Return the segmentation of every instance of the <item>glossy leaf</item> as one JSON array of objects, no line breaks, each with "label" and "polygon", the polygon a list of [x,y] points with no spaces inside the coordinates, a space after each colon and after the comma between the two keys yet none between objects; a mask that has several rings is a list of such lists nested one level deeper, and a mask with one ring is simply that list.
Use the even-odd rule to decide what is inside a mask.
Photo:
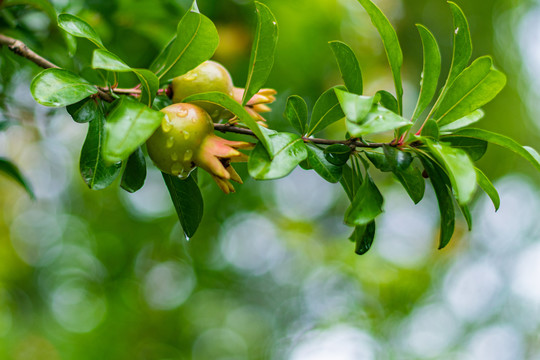
[{"label": "glossy leaf", "polygon": [[331,41],[329,44],[337,61],[341,75],[348,92],[359,95],[363,95],[363,82],[361,69],[357,58],[352,49],[346,44],[340,41]]},{"label": "glossy leaf", "polygon": [[477,180],[478,184],[482,189],[489,197],[492,201],[496,211],[500,208],[500,198],[498,192],[489,179],[479,168],[475,168],[477,176]]},{"label": "glossy leaf", "polygon": [[440,136],[439,127],[436,121],[432,120],[428,120],[424,125],[421,134],[424,137],[430,138],[436,141],[438,141]]},{"label": "glossy leaf", "polygon": [[277,133],[269,135],[274,151],[271,156],[259,142],[251,153],[248,164],[248,170],[251,177],[258,180],[267,180],[281,178],[288,175],[302,161],[306,159],[308,155],[306,147],[301,137],[295,134],[287,133]]},{"label": "glossy leaf", "polygon": [[73,36],[81,38],[86,38],[100,48],[104,49],[105,48],[100,37],[97,33],[87,22],[76,16],[67,13],[63,13],[58,16],[58,26],[65,31]]},{"label": "glossy leaf", "polygon": [[348,121],[346,123],[348,131],[353,137],[359,137],[370,134],[379,133],[399,128],[406,125],[411,124],[408,120],[385,108],[379,105],[374,105],[362,123],[363,124],[358,124]]},{"label": "glossy leaf", "polygon": [[493,63],[491,58],[486,56],[477,59],[457,77],[442,99],[438,108],[434,115],[440,126],[446,125],[466,116],[492,100],[504,87],[506,83],[506,76],[501,72],[493,68]]},{"label": "glossy leaf", "polygon": [[381,149],[376,149],[378,150],[366,151],[365,154],[366,156],[375,167],[379,170],[383,172],[391,172],[393,169],[393,167],[389,162],[387,157]]},{"label": "glossy leaf", "polygon": [[176,36],[170,47],[165,64],[162,69],[157,75],[162,83],[167,82],[173,78],[185,74],[213,56],[219,42],[219,37],[216,28],[212,21],[202,14],[194,12],[187,12],[179,23]]},{"label": "glossy leaf", "polygon": [[287,101],[284,116],[297,131],[302,135],[306,133],[308,126],[308,110],[307,105],[303,98],[299,96],[293,95],[288,98]]},{"label": "glossy leaf", "polygon": [[428,159],[422,157],[422,162],[433,186],[438,202],[441,220],[440,227],[440,232],[439,249],[444,248],[450,241],[454,232],[455,226],[455,215],[453,198],[451,190],[447,185],[444,172]]},{"label": "glossy leaf", "polygon": [[485,114],[483,110],[479,109],[451,123],[441,126],[440,129],[441,132],[451,132],[460,129],[477,122],[483,118]]},{"label": "glossy leaf", "polygon": [[86,123],[92,120],[96,117],[96,114],[99,110],[100,112],[98,104],[96,100],[92,98],[87,98],[66,107],[67,112],[69,113],[74,121],[78,123]]},{"label": "glossy leaf", "polygon": [[350,157],[352,151],[350,147],[346,145],[342,144],[334,144],[325,148],[324,151],[325,158],[332,164],[338,166],[342,166],[346,164]]},{"label": "glossy leaf", "polygon": [[458,136],[454,135],[449,135],[441,138],[441,142],[442,141],[447,143],[454,148],[457,148],[465,151],[470,156],[473,161],[477,161],[483,157],[487,150],[488,142],[483,140],[467,137]]},{"label": "glossy leaf", "polygon": [[345,116],[342,110],[335,92],[335,89],[343,89],[343,87],[330,88],[322,94],[316,102],[313,109],[309,126],[308,136],[321,131],[329,125],[340,120]]},{"label": "glossy leaf", "polygon": [[370,0],[358,0],[365,9],[370,17],[372,22],[377,29],[382,39],[392,72],[398,101],[398,113],[402,114],[403,107],[402,103],[403,91],[401,76],[401,68],[403,61],[403,55],[396,32],[386,17],[378,7]]},{"label": "glossy leaf", "polygon": [[306,145],[307,151],[307,159],[310,165],[322,178],[331,183],[337,183],[341,179],[342,173],[342,167],[334,165],[326,159],[324,151],[315,146],[311,144]]},{"label": "glossy leaf", "polygon": [[96,87],[77,75],[67,70],[54,68],[44,70],[34,77],[30,87],[32,95],[37,102],[43,105],[53,107],[61,107],[73,104],[97,92]]},{"label": "glossy leaf", "polygon": [[129,66],[116,55],[108,51],[100,49],[96,49],[93,54],[92,65],[93,69],[101,69],[118,72],[133,72],[140,80],[142,90],[141,101],[148,106],[151,106],[152,102],[155,97],[159,87],[159,81],[155,74],[148,70],[144,69],[136,69]]},{"label": "glossy leaf", "polygon": [[32,199],[36,199],[34,193],[30,184],[21,173],[17,167],[12,162],[5,158],[0,157],[0,172],[6,175],[14,180],[23,187]]},{"label": "glossy leaf", "polygon": [[147,175],[146,162],[144,155],[140,147],[135,152],[131,154],[127,161],[122,178],[121,187],[128,192],[133,193],[139,190],[144,184]]},{"label": "glossy leaf", "polygon": [[168,174],[162,173],[164,180],[169,192],[185,235],[190,239],[196,232],[202,219],[204,207],[203,200],[200,190],[194,177],[194,172],[187,179],[183,180]]},{"label": "glossy leaf", "polygon": [[127,97],[122,97],[115,105],[108,115],[105,127],[105,140],[103,146],[103,157],[108,163],[113,163],[127,159],[130,155],[150,137],[160,124],[165,115]]},{"label": "glossy leaf", "polygon": [[413,122],[417,120],[430,104],[437,91],[438,82],[441,70],[441,56],[438,44],[432,33],[425,27],[422,25],[418,24],[416,25],[422,40],[423,50],[423,69],[421,79],[421,88],[419,97],[412,119]]},{"label": "glossy leaf", "polygon": [[368,224],[364,226],[357,226],[354,231],[350,238],[351,241],[355,242],[355,253],[359,255],[363,255],[370,250],[373,243],[376,229],[375,221],[373,221]]},{"label": "glossy leaf", "polygon": [[397,114],[399,114],[399,107],[397,99],[392,94],[387,91],[383,90],[381,90],[376,93],[376,96],[380,97],[379,102],[385,108],[390,110]]},{"label": "glossy leaf", "polygon": [[366,175],[366,179],[361,185],[356,193],[352,202],[345,214],[345,223],[352,226],[359,226],[366,225],[373,221],[376,217],[382,213],[383,198],[375,184],[369,175]]},{"label": "glossy leaf", "polygon": [[184,99],[183,102],[191,102],[195,103],[200,102],[206,102],[218,105],[228,110],[236,116],[243,123],[248,126],[248,127],[263,144],[269,154],[274,154],[274,149],[270,140],[269,135],[262,131],[260,127],[241,105],[228,95],[221,92],[209,92],[207,93],[195,94]]},{"label": "glossy leaf", "polygon": [[375,103],[379,100],[377,96],[365,96],[354,94],[350,92],[344,91],[336,88],[335,92],[342,110],[346,117],[348,121],[359,124],[362,124]]},{"label": "glossy leaf", "polygon": [[353,170],[349,165],[344,165],[342,168],[342,177],[340,182],[346,193],[348,197],[351,202],[353,200],[355,195],[360,187],[362,181],[361,177],[357,174]]},{"label": "glossy leaf", "polygon": [[398,170],[405,170],[409,168],[413,160],[412,156],[409,152],[401,151],[394,147],[388,145],[384,145],[383,150],[384,154],[387,159],[388,163],[393,169]]},{"label": "glossy leaf", "polygon": [[121,169],[121,163],[114,164],[110,165],[105,163],[102,156],[102,150],[104,138],[104,116],[102,111],[98,109],[94,114],[93,118],[89,123],[87,136],[81,150],[79,168],[83,179],[90,189],[95,190],[105,189],[114,182]]},{"label": "glossy leaf", "polygon": [[446,171],[456,195],[459,204],[462,205],[469,203],[473,195],[476,188],[476,173],[472,162],[466,152],[460,149],[454,148],[449,146],[444,143],[436,143],[426,140],[426,142],[432,155],[445,167]]},{"label": "glossy leaf", "polygon": [[255,1],[257,16],[257,26],[254,38],[249,65],[249,70],[242,101],[244,107],[250,99],[262,88],[270,74],[274,61],[274,55],[277,43],[278,35],[278,28],[276,19],[268,7],[260,2]]},{"label": "glossy leaf", "polygon": [[417,204],[423,199],[425,191],[425,181],[420,170],[416,166],[411,166],[404,170],[393,170],[394,174],[398,180],[402,185],[408,194],[415,204]]},{"label": "glossy leaf", "polygon": [[495,144],[508,149],[521,156],[531,163],[537,170],[540,170],[540,162],[528,151],[518,143],[514,140],[502,135],[491,132],[481,129],[476,129],[473,128],[469,129],[462,129],[455,133],[456,135],[473,138],[477,139],[484,140],[490,143]]},{"label": "glossy leaf", "polygon": [[163,71],[165,67],[167,64],[167,59],[169,56],[172,46],[176,39],[176,33],[167,43],[156,57],[152,63],[149,68],[153,73],[158,74]]},{"label": "glossy leaf", "polygon": [[447,85],[451,85],[461,72],[466,68],[472,54],[472,42],[468,22],[465,15],[459,6],[453,2],[448,2],[453,16],[454,31],[453,52],[451,67],[447,81]]},{"label": "glossy leaf", "polygon": [[460,209],[466,221],[468,228],[469,231],[471,231],[473,227],[473,222],[469,207],[466,205],[460,205]]}]

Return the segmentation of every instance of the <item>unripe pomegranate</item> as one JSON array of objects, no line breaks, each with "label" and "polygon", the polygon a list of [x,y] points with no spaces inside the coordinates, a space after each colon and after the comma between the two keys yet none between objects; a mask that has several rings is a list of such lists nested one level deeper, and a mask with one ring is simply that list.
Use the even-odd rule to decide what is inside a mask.
[{"label": "unripe pomegranate", "polygon": [[[175,78],[171,81],[170,89],[173,103],[179,103],[184,99],[191,95],[207,92],[215,91],[222,92],[231,96],[233,95],[233,82],[230,74],[225,67],[218,63],[210,60],[203,63],[194,69],[183,75]],[[208,112],[214,121],[220,120],[225,112],[222,107],[214,104],[206,103],[197,104]]]},{"label": "unripe pomegranate", "polygon": [[150,158],[161,171],[182,178],[187,178],[191,172],[198,166],[209,172],[221,189],[226,193],[234,192],[234,188],[229,180],[233,180],[241,184],[243,182],[230,163],[232,162],[247,161],[248,157],[236,149],[248,149],[254,147],[251,143],[226,140],[214,134],[213,122],[207,112],[198,106],[185,103],[176,103],[161,110],[166,115],[162,121],[161,125],[147,141],[147,147]]}]

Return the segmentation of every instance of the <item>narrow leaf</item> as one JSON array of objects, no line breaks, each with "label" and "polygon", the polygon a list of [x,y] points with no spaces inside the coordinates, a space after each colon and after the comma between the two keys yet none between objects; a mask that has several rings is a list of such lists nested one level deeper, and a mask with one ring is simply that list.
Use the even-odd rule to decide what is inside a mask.
[{"label": "narrow leaf", "polygon": [[253,119],[241,105],[228,95],[221,92],[210,92],[206,93],[196,94],[185,98],[182,102],[191,102],[195,103],[200,102],[206,102],[218,105],[228,110],[232,113],[251,130],[264,146],[269,154],[274,154],[274,149],[268,135],[264,132],[261,129],[254,119]]},{"label": "narrow leaf", "polygon": [[481,159],[487,151],[488,143],[487,141],[473,138],[454,135],[449,135],[441,138],[441,141],[448,143],[451,147],[460,149],[465,151],[470,156],[473,161],[477,161]]},{"label": "narrow leaf", "polygon": [[23,187],[32,199],[36,199],[34,193],[30,184],[21,173],[17,167],[17,166],[7,159],[0,157],[0,172],[5,174],[14,180]]},{"label": "narrow leaf", "polygon": [[373,243],[376,229],[375,221],[373,221],[368,224],[363,226],[356,226],[354,231],[350,238],[351,241],[355,242],[355,253],[359,255],[363,255],[368,252],[371,248]]},{"label": "narrow leaf", "polygon": [[366,178],[356,193],[352,202],[345,214],[345,223],[352,226],[359,226],[366,225],[373,221],[376,217],[382,213],[383,198],[375,184],[369,175],[366,175]]},{"label": "narrow leaf", "polygon": [[439,78],[441,70],[441,56],[438,44],[432,33],[425,27],[423,25],[417,24],[418,31],[422,40],[423,50],[423,69],[421,79],[421,88],[419,98],[411,121],[415,122],[426,109],[428,107],[436,93]]},{"label": "narrow leaf", "polygon": [[469,231],[471,231],[473,227],[472,215],[471,215],[469,207],[466,205],[460,205],[460,209],[466,221],[468,228]]},{"label": "narrow leaf", "polygon": [[277,43],[278,35],[278,28],[276,19],[268,7],[262,3],[255,1],[257,16],[257,26],[251,53],[250,63],[245,90],[242,101],[244,107],[250,99],[261,89],[270,74],[274,61],[274,54]]},{"label": "narrow leaf", "polygon": [[423,199],[425,191],[425,181],[420,170],[414,166],[410,166],[410,167],[404,170],[393,170],[394,174],[398,180],[402,185],[409,195],[415,204],[417,204]]},{"label": "narrow leaf", "polygon": [[453,188],[456,194],[456,198],[461,206],[462,205],[466,204],[471,200],[476,188],[476,173],[473,164],[471,160],[465,151],[451,147],[443,143],[435,143],[426,139],[426,143],[434,156],[445,168]]},{"label": "narrow leaf", "polygon": [[181,225],[185,234],[190,239],[196,232],[202,219],[204,205],[201,193],[192,173],[187,179],[183,180],[168,174],[162,173],[166,185],[168,189],[176,211]]},{"label": "narrow leaf", "polygon": [[358,0],[365,9],[370,17],[372,22],[377,29],[382,39],[392,72],[397,96],[399,113],[401,116],[403,109],[403,90],[401,76],[401,68],[403,61],[403,55],[396,32],[389,21],[379,8],[370,0]]},{"label": "narrow leaf", "polygon": [[477,178],[478,184],[482,189],[489,197],[492,201],[496,211],[500,208],[500,198],[498,192],[489,179],[479,168],[475,168],[477,174]]},{"label": "narrow leaf", "polygon": [[388,109],[397,114],[399,114],[399,107],[397,99],[392,94],[387,91],[383,90],[381,90],[376,93],[376,96],[380,97],[379,102],[382,106]]},{"label": "narrow leaf", "polygon": [[469,25],[465,15],[461,9],[456,3],[449,1],[448,3],[451,9],[453,17],[454,29],[453,54],[451,67],[447,81],[447,85],[451,85],[458,76],[466,67],[472,54],[472,42],[469,29]]},{"label": "narrow leaf", "polygon": [[335,88],[339,89],[339,87],[329,89],[322,94],[316,102],[313,109],[309,126],[308,136],[321,131],[329,125],[340,120],[345,116],[342,110],[335,92]]},{"label": "narrow leaf", "polygon": [[479,121],[483,118],[485,114],[483,110],[479,109],[451,123],[441,126],[440,129],[441,132],[451,132],[465,127]]},{"label": "narrow leaf", "polygon": [[178,24],[177,35],[171,46],[163,69],[157,73],[158,77],[162,83],[167,82],[175,77],[182,75],[193,69],[205,61],[211,58],[215,51],[219,42],[219,37],[216,28],[212,21],[202,14],[194,12],[187,12]]},{"label": "narrow leaf", "polygon": [[107,117],[107,121],[105,127],[105,138],[103,146],[103,156],[106,161],[110,163],[114,163],[126,159],[154,133],[164,117],[164,114],[127,97],[122,97],[115,105]]},{"label": "narrow leaf", "polygon": [[139,190],[144,184],[146,177],[147,173],[145,157],[140,147],[134,153],[130,155],[126,164],[122,178],[121,187],[128,192],[133,193]]},{"label": "narrow leaf", "polygon": [[104,116],[101,110],[97,110],[94,114],[93,118],[89,124],[87,136],[81,150],[79,169],[83,179],[90,189],[95,190],[99,190],[104,189],[111,185],[118,175],[121,168],[121,163],[109,165],[105,163],[102,157],[102,149],[104,138]]},{"label": "narrow leaf", "polygon": [[334,144],[329,146],[324,149],[324,153],[325,157],[330,163],[340,167],[346,164],[350,157],[352,150],[350,147],[344,144]]},{"label": "narrow leaf", "polygon": [[313,145],[309,144],[306,146],[307,150],[307,159],[310,165],[322,178],[331,183],[337,183],[341,179],[342,173],[342,167],[334,165],[326,159],[324,151]]},{"label": "narrow leaf", "polygon": [[342,177],[340,182],[346,193],[350,201],[352,201],[358,189],[360,188],[362,181],[361,177],[348,165],[344,165],[342,168]]},{"label": "narrow leaf", "polygon": [[298,132],[302,135],[306,133],[308,125],[308,110],[307,105],[303,98],[299,96],[293,95],[288,98],[284,114],[284,116]]},{"label": "narrow leaf", "polygon": [[289,133],[278,133],[269,135],[274,151],[272,158],[259,141],[251,153],[248,163],[248,169],[250,176],[258,180],[267,180],[281,178],[288,175],[299,163],[307,158],[308,154],[304,142],[298,135]]},{"label": "narrow leaf", "polygon": [[458,76],[442,99],[438,108],[434,115],[440,126],[449,124],[471,113],[492,100],[504,87],[506,83],[506,76],[501,72],[493,68],[493,63],[491,58],[486,56],[477,59],[466,69]]},{"label": "narrow leaf", "polygon": [[67,13],[63,13],[58,16],[58,26],[65,31],[73,36],[81,38],[86,38],[100,48],[105,49],[101,39],[97,33],[87,22],[76,16]]},{"label": "narrow leaf", "polygon": [[440,229],[439,249],[444,248],[450,241],[454,232],[455,226],[455,215],[453,199],[451,189],[446,184],[444,172],[428,159],[423,157],[422,162],[433,186],[438,202],[441,220]]},{"label": "narrow leaf", "polygon": [[44,70],[34,77],[30,87],[32,95],[37,102],[43,105],[53,107],[61,107],[73,104],[97,92],[96,87],[77,75],[67,70],[54,68]]},{"label": "narrow leaf", "polygon": [[361,69],[358,60],[353,51],[348,45],[340,41],[331,41],[329,44],[334,54],[338,64],[342,78],[347,89],[351,93],[362,95],[363,91],[363,82]]}]

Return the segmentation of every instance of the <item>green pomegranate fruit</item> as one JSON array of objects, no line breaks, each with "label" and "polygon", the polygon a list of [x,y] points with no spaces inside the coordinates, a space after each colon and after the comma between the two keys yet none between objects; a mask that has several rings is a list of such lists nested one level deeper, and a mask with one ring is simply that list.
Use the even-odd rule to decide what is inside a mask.
[{"label": "green pomegranate fruit", "polygon": [[233,180],[241,184],[243,182],[232,166],[231,162],[247,161],[248,157],[236,149],[248,149],[254,147],[251,143],[226,140],[214,134],[213,122],[207,112],[199,106],[185,103],[177,103],[160,110],[166,114],[160,126],[146,142],[149,156],[160,170],[168,174],[182,178],[187,178],[191,172],[198,166],[202,168],[212,176],[220,188],[226,193],[235,192],[234,188],[229,180]]},{"label": "green pomegranate fruit", "polygon": [[[218,63],[210,60],[203,63],[194,69],[183,75],[173,79],[170,88],[173,103],[179,103],[188,96],[201,93],[215,91],[221,92],[231,96],[233,95],[233,82],[230,74],[225,67]],[[204,103],[197,104],[208,112],[215,121],[219,120],[226,113],[219,105]]]}]

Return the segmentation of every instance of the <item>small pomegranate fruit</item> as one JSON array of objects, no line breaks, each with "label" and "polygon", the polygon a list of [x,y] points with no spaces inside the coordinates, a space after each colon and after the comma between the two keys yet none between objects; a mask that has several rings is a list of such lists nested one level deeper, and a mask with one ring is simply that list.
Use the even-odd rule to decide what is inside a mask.
[{"label": "small pomegranate fruit", "polygon": [[161,125],[147,141],[147,147],[150,158],[161,171],[182,178],[187,178],[191,172],[198,166],[202,168],[212,176],[220,188],[226,193],[235,192],[230,180],[243,183],[240,177],[232,166],[230,162],[247,162],[248,156],[238,151],[238,149],[251,149],[255,145],[251,143],[226,140],[214,134],[213,122],[205,110],[196,105],[184,103],[176,103],[160,110],[166,114]]}]

